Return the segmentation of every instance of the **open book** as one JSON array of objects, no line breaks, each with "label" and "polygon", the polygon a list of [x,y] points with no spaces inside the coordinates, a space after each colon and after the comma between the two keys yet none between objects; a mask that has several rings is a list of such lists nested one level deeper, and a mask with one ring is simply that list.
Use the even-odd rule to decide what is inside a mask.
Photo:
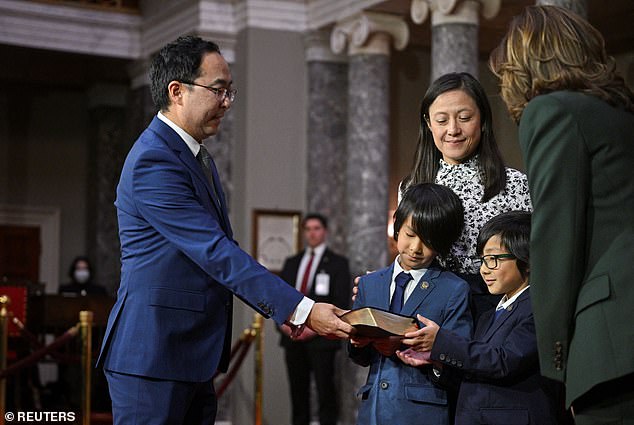
[{"label": "open book", "polygon": [[392,336],[402,336],[407,332],[418,329],[415,318],[400,315],[380,309],[371,307],[365,307],[352,310],[339,317],[357,329],[357,335],[372,338],[378,338]]}]

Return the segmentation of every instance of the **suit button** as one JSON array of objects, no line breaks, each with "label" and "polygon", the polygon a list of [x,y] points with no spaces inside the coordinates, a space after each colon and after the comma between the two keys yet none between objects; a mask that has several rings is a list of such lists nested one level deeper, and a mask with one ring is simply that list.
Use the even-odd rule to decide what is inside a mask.
[{"label": "suit button", "polygon": [[380,382],[380,388],[384,390],[388,389],[389,387],[389,383],[384,381]]},{"label": "suit button", "polygon": [[451,364],[455,366],[457,363],[456,359],[452,359],[451,362]]},{"label": "suit button", "polygon": [[444,361],[446,359],[446,355],[443,353],[442,352],[439,356],[439,360],[442,361]]},{"label": "suit button", "polygon": [[457,367],[460,368],[464,367],[463,366],[463,362],[462,361],[458,361],[457,363]]}]

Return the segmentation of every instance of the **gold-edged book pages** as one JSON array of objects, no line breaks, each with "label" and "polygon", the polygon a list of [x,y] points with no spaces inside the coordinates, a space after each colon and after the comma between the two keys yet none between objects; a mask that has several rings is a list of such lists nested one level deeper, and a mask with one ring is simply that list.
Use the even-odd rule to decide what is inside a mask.
[{"label": "gold-edged book pages", "polygon": [[357,331],[356,335],[372,338],[379,338],[393,336],[402,336],[407,332],[418,329],[415,318],[397,314],[377,308],[369,307],[365,307],[352,310],[339,317],[354,327]]}]

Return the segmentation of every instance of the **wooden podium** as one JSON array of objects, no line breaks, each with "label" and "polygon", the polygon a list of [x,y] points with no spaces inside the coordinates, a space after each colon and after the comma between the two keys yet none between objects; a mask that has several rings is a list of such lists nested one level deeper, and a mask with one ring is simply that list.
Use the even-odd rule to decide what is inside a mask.
[{"label": "wooden podium", "polygon": [[93,322],[95,327],[105,327],[107,323],[109,313],[115,301],[112,297],[100,295],[71,296],[69,295],[46,295],[33,296],[29,297],[29,319],[28,328],[35,333],[44,333],[48,332],[55,333],[55,331],[64,330],[78,323],[80,311],[88,310],[93,312],[94,316]]}]

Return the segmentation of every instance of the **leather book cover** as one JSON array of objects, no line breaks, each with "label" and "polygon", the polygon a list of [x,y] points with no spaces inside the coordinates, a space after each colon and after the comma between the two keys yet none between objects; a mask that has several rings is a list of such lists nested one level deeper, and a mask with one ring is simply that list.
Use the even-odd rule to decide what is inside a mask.
[{"label": "leather book cover", "polygon": [[365,307],[352,310],[339,317],[357,329],[357,335],[372,338],[379,338],[393,336],[401,336],[410,331],[418,329],[416,321],[413,317],[404,316],[380,309],[371,307]]}]

